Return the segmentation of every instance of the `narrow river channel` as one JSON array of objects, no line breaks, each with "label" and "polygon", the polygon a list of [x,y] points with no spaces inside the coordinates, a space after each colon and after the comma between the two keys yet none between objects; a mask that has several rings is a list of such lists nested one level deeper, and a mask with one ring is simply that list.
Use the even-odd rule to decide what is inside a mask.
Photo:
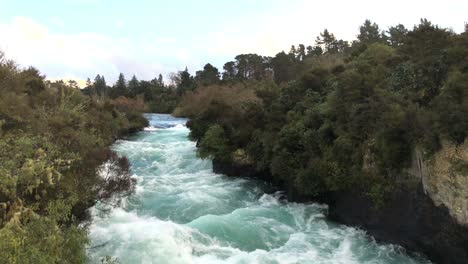
[{"label": "narrow river channel", "polygon": [[285,202],[278,199],[278,194],[269,194],[267,185],[255,180],[229,177],[212,173],[211,160],[203,160],[197,157],[195,143],[188,139],[189,130],[185,126],[186,119],[174,118],[168,115],[147,114],[151,127],[125,140],[119,140],[113,147],[118,153],[129,158],[133,173],[138,182],[135,194],[126,200],[120,208],[114,208],[107,215],[93,209],[94,219],[90,229],[91,243],[89,253],[90,263],[99,263],[103,256],[113,256],[122,264],[143,263],[169,264],[186,263],[263,263],[267,264],[280,263],[389,263],[429,263],[424,259],[404,254],[398,246],[376,244],[364,231],[330,222],[325,218],[326,206],[313,203],[303,204]]}]

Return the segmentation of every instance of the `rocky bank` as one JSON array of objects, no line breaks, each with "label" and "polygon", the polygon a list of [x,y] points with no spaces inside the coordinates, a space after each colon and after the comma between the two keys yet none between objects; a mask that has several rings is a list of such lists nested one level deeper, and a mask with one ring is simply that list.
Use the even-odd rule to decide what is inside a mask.
[{"label": "rocky bank", "polygon": [[[293,184],[279,183],[278,187],[286,192],[289,200],[300,202],[315,200],[329,204],[329,218],[335,221],[364,229],[378,241],[401,245],[410,251],[423,253],[430,259],[436,263],[468,263],[468,141],[456,146],[443,141],[441,150],[427,158],[424,152],[418,148],[413,151],[411,166],[403,171],[402,180],[395,189],[386,198],[384,207],[377,209],[368,195],[359,190],[332,192],[318,198],[298,196]],[[247,164],[236,164],[214,160],[212,169],[216,172],[232,176],[257,177],[270,182],[274,182],[268,172],[259,172]]]}]

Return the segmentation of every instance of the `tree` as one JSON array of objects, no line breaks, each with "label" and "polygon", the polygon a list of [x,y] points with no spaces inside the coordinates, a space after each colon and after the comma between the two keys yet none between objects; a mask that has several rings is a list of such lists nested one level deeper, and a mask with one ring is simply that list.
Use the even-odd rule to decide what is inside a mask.
[{"label": "tree", "polygon": [[266,57],[255,54],[241,54],[236,56],[234,61],[226,63],[224,66],[223,80],[260,80],[265,79],[271,76],[270,57]]},{"label": "tree", "polygon": [[336,53],[339,51],[337,45],[337,41],[333,33],[331,33],[326,29],[325,28],[324,32],[320,33],[320,37],[319,35],[316,40],[316,45],[325,48],[325,52],[332,54]]},{"label": "tree", "polygon": [[305,59],[306,54],[306,50],[304,45],[303,44],[299,44],[298,46],[299,48],[297,52],[297,60],[302,61]]},{"label": "tree", "polygon": [[94,94],[99,95],[97,96],[105,97],[107,92],[107,85],[104,76],[101,77],[99,74],[95,77],[93,88],[94,88]]},{"label": "tree", "polygon": [[306,55],[311,56],[319,56],[323,54],[323,52],[324,52],[322,47],[318,45],[313,46],[315,47],[308,46],[311,48],[309,49],[308,50],[308,54]]},{"label": "tree", "polygon": [[129,81],[128,86],[128,92],[129,94],[134,96],[140,94],[142,91],[139,90],[139,82],[135,75],[133,75],[131,80]]},{"label": "tree", "polygon": [[201,158],[213,158],[215,157],[219,159],[225,160],[229,159],[229,154],[230,154],[224,130],[220,125],[214,125],[209,128],[204,135],[203,139],[200,142],[199,149],[198,153]]},{"label": "tree", "polygon": [[82,90],[83,93],[89,96],[93,94],[94,92],[93,82],[89,79],[91,78],[87,78],[86,85]]},{"label": "tree", "polygon": [[251,79],[260,80],[266,77],[269,67],[269,58],[265,57],[255,54],[242,54],[235,57],[236,60],[235,65],[237,73],[237,79]]},{"label": "tree", "polygon": [[159,74],[158,79],[157,80],[159,85],[162,87],[164,86],[164,83],[162,74]]},{"label": "tree", "polygon": [[230,62],[225,63],[223,67],[224,72],[223,73],[223,80],[233,80],[236,78],[237,74],[236,66],[234,61],[230,61]]},{"label": "tree", "polygon": [[401,46],[405,41],[406,36],[408,32],[404,25],[400,24],[399,25],[390,27],[388,31],[387,30],[388,36],[387,35],[388,42],[391,46],[396,47]]},{"label": "tree", "polygon": [[337,52],[342,53],[344,53],[348,51],[349,47],[349,43],[346,41],[340,39],[340,40],[337,41],[335,45],[336,47]]},{"label": "tree", "polygon": [[463,74],[457,71],[452,74],[451,75],[445,84],[440,95],[434,100],[434,106],[437,111],[436,119],[438,124],[439,130],[448,136],[452,140],[460,144],[465,140],[468,134],[468,94],[467,90],[468,84],[468,73]]},{"label": "tree", "polygon": [[279,53],[274,57],[272,58],[271,63],[273,69],[274,79],[277,84],[288,82],[294,78],[294,69],[295,61],[287,54],[284,51]]},{"label": "tree", "polygon": [[111,94],[113,98],[116,98],[120,96],[124,96],[128,94],[127,83],[126,81],[123,73],[120,73],[117,81],[114,85]]},{"label": "tree", "polygon": [[242,54],[235,57],[236,61],[237,75],[236,77],[239,79],[248,79],[250,76],[252,71],[251,67],[251,63],[248,56],[250,55]]},{"label": "tree", "polygon": [[204,67],[202,71],[197,71],[196,74],[195,78],[196,82],[200,84],[205,86],[215,84],[220,81],[220,74],[217,68],[208,63]]},{"label": "tree", "polygon": [[292,58],[296,59],[297,57],[297,51],[295,45],[292,45],[290,49],[289,54]]},{"label": "tree", "polygon": [[187,66],[184,71],[180,71],[177,75],[175,79],[177,90],[178,95],[181,95],[187,91],[191,91],[195,89],[196,87],[193,76],[189,73]]},{"label": "tree", "polygon": [[403,44],[398,47],[398,52],[406,58],[408,64],[412,66],[416,74],[412,77],[415,84],[413,91],[421,96],[413,97],[414,101],[420,104],[425,105],[429,104],[432,99],[438,94],[446,78],[449,69],[447,51],[452,44],[452,32],[446,29],[433,24],[426,19],[421,19],[420,24],[414,26],[413,30],[406,34]]},{"label": "tree", "polygon": [[382,35],[377,24],[376,23],[372,23],[370,20],[366,19],[363,25],[359,27],[360,33],[357,37],[360,42],[364,44],[370,44],[382,41]]}]

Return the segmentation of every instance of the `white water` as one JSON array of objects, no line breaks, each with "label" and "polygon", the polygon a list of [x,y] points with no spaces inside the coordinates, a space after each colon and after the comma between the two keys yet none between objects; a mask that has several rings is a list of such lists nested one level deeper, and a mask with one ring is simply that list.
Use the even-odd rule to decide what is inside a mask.
[{"label": "white water", "polygon": [[94,220],[90,228],[91,245],[89,252],[90,263],[100,263],[101,257],[110,256],[118,259],[119,263],[171,263],[260,263],[264,264],[283,263],[429,263],[422,258],[406,256],[399,247],[388,245],[378,245],[362,231],[330,222],[325,219],[326,206],[311,203],[307,204],[288,203],[280,201],[275,194],[264,194],[270,187],[257,181],[213,174],[210,160],[201,160],[196,155],[195,143],[187,139],[189,131],[184,125],[186,120],[173,118],[168,115],[147,115],[151,126],[128,140],[120,140],[113,148],[130,159],[134,175],[138,181],[136,193],[124,202],[124,207],[114,209],[107,215],[93,208]]}]

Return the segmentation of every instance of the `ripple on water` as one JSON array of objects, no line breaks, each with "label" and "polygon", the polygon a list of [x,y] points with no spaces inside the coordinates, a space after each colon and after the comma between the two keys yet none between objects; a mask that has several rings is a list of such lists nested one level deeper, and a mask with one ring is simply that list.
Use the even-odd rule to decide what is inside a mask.
[{"label": "ripple on water", "polygon": [[136,193],[125,201],[124,206],[112,210],[107,216],[92,208],[93,222],[90,227],[91,246],[89,256],[91,263],[99,263],[100,258],[107,255],[117,257],[121,263],[156,263],[161,264],[200,263],[330,263],[429,263],[421,258],[405,256],[400,247],[377,244],[362,231],[327,221],[325,217],[327,205],[288,203],[278,199],[282,194],[263,194],[265,187],[261,182],[213,174],[210,160],[202,160],[197,157],[195,144],[187,139],[189,131],[184,125],[187,120],[174,118],[167,115],[147,114],[146,118],[150,121],[150,127],[127,140],[119,140],[114,146],[115,150],[129,158],[137,184]]}]

